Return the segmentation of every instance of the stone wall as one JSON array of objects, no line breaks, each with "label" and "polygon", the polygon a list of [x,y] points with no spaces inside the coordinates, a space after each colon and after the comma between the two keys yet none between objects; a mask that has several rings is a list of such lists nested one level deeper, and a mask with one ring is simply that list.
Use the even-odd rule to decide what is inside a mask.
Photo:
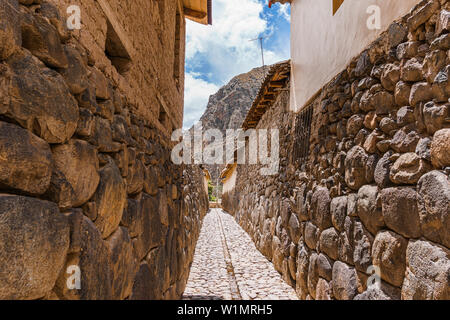
[{"label": "stone wall", "polygon": [[[271,177],[260,177],[257,166],[239,166],[236,190],[224,196],[223,204],[251,236],[257,247],[274,265],[288,283],[295,287],[299,298],[307,299],[450,299],[450,142],[449,99],[450,87],[448,82],[450,38],[450,7],[448,1],[422,1],[411,13],[391,25],[385,33],[328,84],[322,90],[308,108],[313,108],[309,152],[305,160],[296,158],[296,149],[303,147],[295,131],[300,116],[289,112],[289,93],[282,93],[272,107],[261,119],[258,128],[278,127],[280,131],[280,173]],[[379,269],[380,286],[371,285],[373,271]]]},{"label": "stone wall", "polygon": [[[1,0],[0,9],[0,299],[178,299],[183,293],[202,219],[208,208],[208,198],[203,189],[201,169],[194,167],[175,166],[170,160],[171,144],[169,135],[171,128],[182,124],[184,64],[175,63],[174,59],[184,59],[184,16],[180,16],[178,57],[175,53],[177,1],[107,1],[109,17],[96,1]],[[81,9],[82,30],[69,31],[66,27],[66,7],[78,3]],[[119,54],[128,45],[136,50],[127,58],[110,55]],[[81,288],[72,288],[79,272]],[[179,66],[179,79],[170,71]]]}]

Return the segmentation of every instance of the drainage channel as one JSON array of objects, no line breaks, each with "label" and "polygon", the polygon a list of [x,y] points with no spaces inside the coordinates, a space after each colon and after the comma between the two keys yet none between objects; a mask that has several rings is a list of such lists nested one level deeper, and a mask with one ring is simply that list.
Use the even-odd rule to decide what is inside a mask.
[{"label": "drainage channel", "polygon": [[218,225],[220,229],[220,233],[222,244],[224,254],[224,258],[228,275],[232,300],[243,300],[240,292],[239,286],[237,282],[231,257],[227,243],[225,233],[223,227],[222,221],[219,214],[216,215],[218,221]]}]

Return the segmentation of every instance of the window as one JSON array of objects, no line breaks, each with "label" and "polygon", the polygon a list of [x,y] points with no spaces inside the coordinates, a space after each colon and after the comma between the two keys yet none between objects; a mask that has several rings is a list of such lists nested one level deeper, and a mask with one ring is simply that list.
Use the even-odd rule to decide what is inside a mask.
[{"label": "window", "polygon": [[181,71],[181,17],[182,19],[179,8],[177,8],[176,18],[175,29],[174,50],[173,76],[175,80],[175,82],[179,90]]},{"label": "window", "polygon": [[105,53],[108,58],[119,73],[123,75],[125,73],[130,70],[131,64],[131,59],[126,49],[120,39],[109,20],[108,19],[107,26],[107,33],[105,49]]},{"label": "window", "polygon": [[293,153],[294,157],[294,162],[304,163],[308,158],[309,154],[310,141],[311,127],[311,123],[314,109],[312,104],[300,112],[297,116],[295,120],[295,126],[294,149]]}]

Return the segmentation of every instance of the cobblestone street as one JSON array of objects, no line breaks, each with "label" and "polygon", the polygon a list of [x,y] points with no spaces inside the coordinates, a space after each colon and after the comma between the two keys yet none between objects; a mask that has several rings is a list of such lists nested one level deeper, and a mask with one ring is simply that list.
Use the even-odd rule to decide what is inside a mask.
[{"label": "cobblestone street", "polygon": [[294,289],[285,283],[273,266],[256,248],[251,239],[241,227],[237,224],[232,216],[219,209],[212,209],[204,219],[203,226],[197,246],[187,286],[183,298],[197,300],[266,300],[286,300],[297,299]]}]

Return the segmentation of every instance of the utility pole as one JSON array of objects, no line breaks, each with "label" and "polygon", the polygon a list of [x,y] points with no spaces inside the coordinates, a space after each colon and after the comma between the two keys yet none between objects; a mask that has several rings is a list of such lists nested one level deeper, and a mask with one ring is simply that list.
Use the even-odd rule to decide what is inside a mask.
[{"label": "utility pole", "polygon": [[264,54],[263,39],[265,39],[268,37],[259,36],[258,38],[250,40],[251,41],[255,41],[259,40],[260,44],[262,60],[262,66],[265,67]]}]

